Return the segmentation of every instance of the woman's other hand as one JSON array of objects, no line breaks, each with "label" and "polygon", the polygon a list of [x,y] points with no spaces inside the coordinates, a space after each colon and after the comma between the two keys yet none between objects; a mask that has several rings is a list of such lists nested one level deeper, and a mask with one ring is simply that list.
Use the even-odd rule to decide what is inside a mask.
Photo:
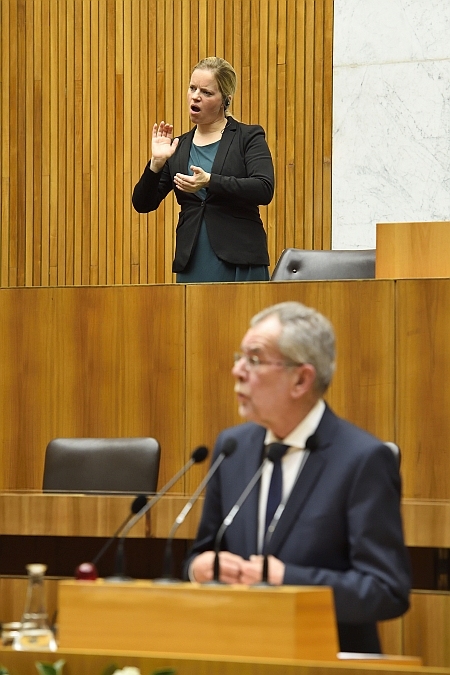
[{"label": "woman's other hand", "polygon": [[199,167],[191,166],[190,168],[193,172],[193,176],[177,173],[174,177],[174,182],[176,187],[183,192],[194,193],[201,189],[208,187],[211,174],[206,172]]}]

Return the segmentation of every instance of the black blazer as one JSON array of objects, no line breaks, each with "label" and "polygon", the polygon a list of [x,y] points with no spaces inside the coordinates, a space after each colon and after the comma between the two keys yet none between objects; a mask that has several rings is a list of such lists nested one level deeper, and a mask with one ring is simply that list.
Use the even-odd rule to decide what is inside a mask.
[{"label": "black blazer", "polygon": [[[409,605],[410,576],[409,559],[404,543],[400,513],[400,479],[397,462],[392,451],[376,438],[337,416],[327,407],[315,435],[316,442],[293,489],[270,542],[268,552],[286,563],[284,583],[292,585],[323,585],[333,587],[341,651],[380,652],[375,622],[396,617],[404,613]],[[237,447],[234,453],[223,462],[208,486],[198,534],[184,571],[186,577],[188,567],[194,556],[206,550],[213,550],[216,534],[222,522],[260,465],[266,429],[252,422],[223,431],[217,439],[213,462],[228,437],[236,438]],[[254,489],[225,533],[221,547],[247,559],[257,551],[258,489]]]},{"label": "black blazer", "polygon": [[207,198],[203,202],[196,193],[185,193],[174,187],[173,178],[176,173],[188,174],[189,154],[195,128],[180,136],[178,148],[159,173],[152,172],[147,165],[133,192],[132,203],[137,212],[145,213],[155,210],[173,188],[181,209],[176,232],[176,248],[172,271],[180,272],[186,267],[197,239],[201,223],[204,217],[211,247],[220,259],[236,265],[269,265],[266,234],[260,216],[258,206],[269,204],[274,194],[274,173],[272,160],[262,127],[258,125],[245,125],[229,116],[212,168]]}]

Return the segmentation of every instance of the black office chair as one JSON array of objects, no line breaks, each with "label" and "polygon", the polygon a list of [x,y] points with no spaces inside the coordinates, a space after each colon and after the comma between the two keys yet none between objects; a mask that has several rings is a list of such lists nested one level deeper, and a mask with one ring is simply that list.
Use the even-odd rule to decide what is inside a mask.
[{"label": "black office chair", "polygon": [[271,276],[271,281],[304,280],[349,279],[360,279],[375,278],[375,249],[361,250],[309,250],[290,248],[283,251]]},{"label": "black office chair", "polygon": [[78,492],[85,493],[92,492],[148,494],[156,491],[158,478],[160,458],[160,445],[154,438],[147,438],[60,438],[50,441],[46,449],[43,482],[43,490],[54,492]]}]

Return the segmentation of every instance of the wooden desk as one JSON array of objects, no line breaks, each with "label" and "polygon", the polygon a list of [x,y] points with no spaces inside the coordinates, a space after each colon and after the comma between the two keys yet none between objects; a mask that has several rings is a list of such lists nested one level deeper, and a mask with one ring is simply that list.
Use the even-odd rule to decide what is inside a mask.
[{"label": "wooden desk", "polygon": [[133,666],[140,669],[141,675],[148,675],[157,669],[171,667],[175,669],[177,675],[272,675],[346,675],[450,675],[450,669],[421,667],[418,661],[407,657],[387,658],[376,662],[352,661],[343,661],[333,662],[267,658],[240,658],[229,655],[217,656],[197,656],[168,653],[141,654],[134,652],[103,651],[67,649],[60,650],[55,654],[32,652],[15,652],[7,648],[0,649],[0,662],[13,672],[22,675],[36,675],[35,661],[55,662],[59,659],[65,660],[64,675],[99,675],[108,665],[116,664],[118,668]]},{"label": "wooden desk", "polygon": [[[0,492],[0,535],[41,536],[82,537],[111,537],[130,511],[134,495],[93,495],[44,493],[29,491]],[[136,525],[129,533],[128,538],[165,538],[177,516],[187,501],[187,496],[171,494],[163,497]],[[194,539],[202,503],[201,499],[194,506],[190,515],[176,532],[175,537],[181,539]]]},{"label": "wooden desk", "polygon": [[[0,535],[72,537],[110,537],[126,518],[133,500],[133,496],[51,494],[29,491],[0,492]],[[450,548],[450,503],[446,500],[423,500],[403,498],[402,507],[406,542],[409,547],[435,547]],[[187,501],[188,496],[171,494],[163,497],[129,533],[128,538],[166,538],[177,516]],[[175,538],[186,540],[195,537],[204,497],[200,497],[185,521],[176,532]]]}]

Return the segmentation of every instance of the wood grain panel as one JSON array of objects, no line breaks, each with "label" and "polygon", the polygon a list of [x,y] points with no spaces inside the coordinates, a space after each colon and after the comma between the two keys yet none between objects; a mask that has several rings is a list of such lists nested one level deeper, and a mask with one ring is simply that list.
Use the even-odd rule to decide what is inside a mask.
[{"label": "wood grain panel", "polygon": [[45,448],[51,438],[69,436],[155,436],[161,444],[161,486],[183,464],[184,456],[184,288],[175,286],[136,287],[5,289],[0,293],[0,318],[3,328],[0,362],[3,384],[0,400],[0,427],[2,431],[0,480],[3,488],[41,488]]},{"label": "wood grain panel", "polygon": [[[0,534],[18,536],[87,537],[111,537],[130,512],[133,497],[129,495],[91,495],[42,493],[30,491],[20,492],[0,492]],[[167,494],[129,531],[128,538],[143,538],[147,537],[166,538],[175,520],[187,501],[185,496],[178,494]],[[203,499],[201,497],[185,521],[177,530],[175,536],[181,539],[194,539]]]},{"label": "wood grain panel", "polygon": [[209,657],[205,656],[190,657],[185,655],[159,653],[148,656],[131,652],[98,652],[87,650],[61,650],[49,659],[48,653],[26,652],[15,652],[0,648],[0,661],[13,672],[22,675],[36,675],[35,661],[39,659],[46,662],[61,659],[65,660],[64,675],[97,675],[113,663],[122,668],[133,666],[143,674],[152,673],[159,669],[173,668],[177,675],[281,675],[357,675],[444,675],[448,675],[448,671],[440,668],[424,668],[408,660],[398,659],[387,659],[376,663],[369,661],[326,662],[322,661],[301,661],[286,659],[239,658],[232,656]]},{"label": "wood grain panel", "polygon": [[[110,537],[125,517],[131,505],[131,496],[114,495],[46,494],[32,491],[0,491],[0,534],[5,535],[84,537]],[[402,512],[404,524],[406,545],[410,547],[434,547],[449,548],[448,527],[450,506],[447,502],[441,504],[424,502],[411,506],[410,499],[402,501]],[[170,493],[162,498],[150,511],[146,520],[138,523],[129,536],[134,537],[147,537],[166,538],[177,516],[188,500],[184,494]],[[182,539],[194,539],[203,500],[201,496],[183,524],[176,532],[176,537]],[[430,522],[436,523],[440,517],[442,521],[442,527],[428,527]],[[384,650],[391,653],[397,653],[392,648]]]},{"label": "wood grain panel", "polygon": [[224,428],[240,422],[234,397],[231,370],[233,352],[238,349],[252,315],[266,306],[286,300],[296,300],[315,307],[333,322],[337,339],[337,373],[326,397],[336,412],[386,440],[394,440],[394,282],[354,281],[337,281],[324,284],[320,282],[195,285],[186,288],[187,325],[186,346],[186,425],[188,446],[204,443],[212,445],[218,432]]},{"label": "wood grain panel", "polygon": [[136,580],[126,585],[98,579],[94,582],[62,581],[58,590],[59,612],[59,643],[62,649],[76,649],[127,650],[139,652],[171,652],[203,656],[209,654],[219,657],[230,652],[237,657],[278,658],[337,661],[338,642],[332,590],[323,586],[279,586],[275,588],[244,588],[235,585],[211,586],[190,583],[160,584],[145,580]]},{"label": "wood grain panel", "polygon": [[402,280],[397,282],[397,384],[398,442],[402,450],[404,485],[404,497],[441,500],[450,498],[450,456],[448,450],[448,440],[450,436],[450,390],[448,384],[450,380],[450,353],[449,346],[450,324],[450,286],[447,280]]},{"label": "wood grain panel", "polygon": [[[427,547],[450,548],[450,500],[421,499],[423,500],[403,498],[402,509],[405,537],[408,546],[415,547]],[[411,459],[407,456],[403,463],[402,473],[411,473]],[[418,472],[417,468],[415,473],[421,473],[422,466]],[[430,454],[430,464],[434,457]]]},{"label": "wood grain panel", "polygon": [[186,92],[191,68],[201,58],[216,53],[235,65],[239,83],[232,109],[238,120],[263,124],[276,167],[276,190],[273,202],[261,210],[267,233],[272,267],[285,247],[329,248],[331,244],[332,33],[333,0],[181,0],[177,3],[119,0],[0,0],[0,115],[1,119],[0,154],[0,286],[57,286],[173,282],[172,263],[178,207],[170,196],[156,214],[138,215],[131,207],[131,192],[148,159],[152,124],[161,119],[173,121],[176,135],[191,128],[186,107]]},{"label": "wood grain panel", "polygon": [[406,653],[422,656],[424,666],[438,666],[450,669],[450,642],[448,638],[450,630],[450,594],[446,592],[425,592],[415,591],[411,596],[411,608],[404,618],[404,648]]},{"label": "wood grain panel", "polygon": [[398,279],[425,278],[450,278],[450,222],[406,222],[401,223],[376,223],[376,278],[394,278]]},{"label": "wood grain panel", "polygon": [[382,654],[404,654],[403,647],[403,617],[378,623],[378,630],[381,644]]}]

